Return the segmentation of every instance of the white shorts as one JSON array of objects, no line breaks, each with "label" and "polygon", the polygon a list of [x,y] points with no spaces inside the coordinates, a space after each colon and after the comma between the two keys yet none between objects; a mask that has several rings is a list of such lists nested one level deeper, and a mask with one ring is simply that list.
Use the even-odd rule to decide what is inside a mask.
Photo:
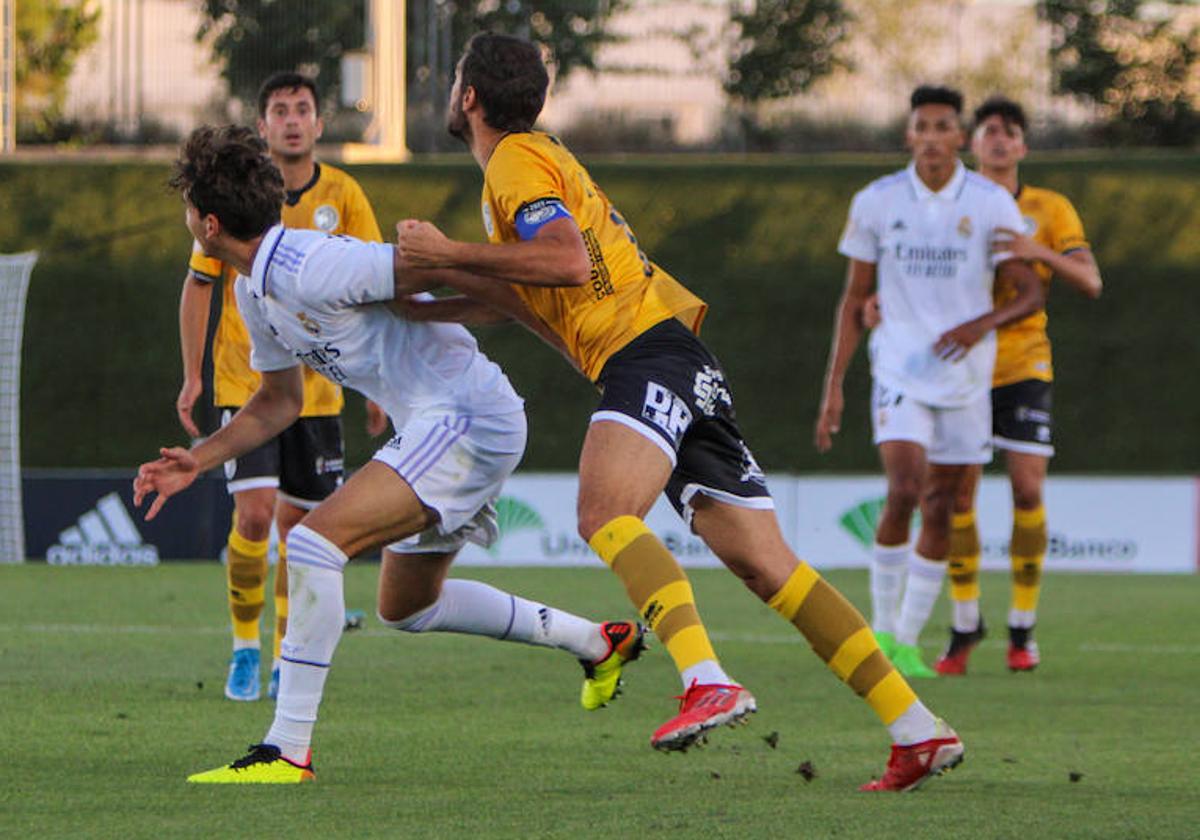
[{"label": "white shorts", "polygon": [[450,553],[459,550],[469,541],[487,548],[498,536],[494,504],[500,494],[504,482],[520,462],[525,448],[527,430],[525,414],[521,411],[497,416],[477,416],[446,414],[417,415],[372,458],[389,466],[412,487],[421,502],[439,515],[439,521],[425,531],[386,546],[388,550],[399,553]]},{"label": "white shorts", "polygon": [[966,464],[986,464],[992,460],[992,426],[990,393],[985,392],[971,405],[951,408],[931,406],[874,382],[872,390],[872,422],[875,444],[897,440],[911,441],[923,445],[929,463],[953,465]]}]

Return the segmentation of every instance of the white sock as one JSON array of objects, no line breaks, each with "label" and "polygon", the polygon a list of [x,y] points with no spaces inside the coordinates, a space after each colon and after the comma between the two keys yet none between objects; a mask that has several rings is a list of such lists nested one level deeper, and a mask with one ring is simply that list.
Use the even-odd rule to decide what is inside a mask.
[{"label": "white sock", "polygon": [[1036,623],[1036,611],[1027,611],[1010,609],[1008,616],[1008,625],[1013,628],[1022,629],[1028,629],[1033,627]]},{"label": "white sock", "polygon": [[244,649],[261,649],[261,643],[259,639],[243,639],[234,636],[232,650],[236,652],[236,651]]},{"label": "white sock", "polygon": [[935,737],[937,733],[937,720],[920,700],[916,700],[894,721],[888,725],[888,729],[894,743],[903,746],[919,743]]},{"label": "white sock", "polygon": [[953,600],[953,615],[952,624],[955,631],[966,633],[972,632],[978,629],[980,620],[979,599],[960,600]]},{"label": "white sock", "polygon": [[348,558],[337,546],[304,525],[296,525],[287,537],[287,555],[290,611],[286,635],[282,642],[281,674],[274,721],[263,740],[280,748],[283,757],[298,764],[306,764],[309,760],[312,732],[332,658],[343,631],[344,621],[343,570]]},{"label": "white sock", "polygon": [[872,627],[875,632],[895,633],[909,553],[909,545],[887,546],[875,543],[870,573],[870,584],[872,607]]},{"label": "white sock", "polygon": [[947,567],[947,562],[927,559],[914,552],[909,559],[908,570],[908,577],[895,634],[897,642],[907,645],[915,645],[923,628],[927,622],[940,594]]},{"label": "white sock", "polygon": [[680,674],[685,691],[694,681],[699,684],[738,685],[723,669],[716,660],[704,660],[683,670]]},{"label": "white sock", "polygon": [[428,607],[400,621],[389,621],[380,617],[384,624],[395,629],[416,633],[431,632],[455,632],[566,650],[579,659],[590,661],[600,658],[607,652],[608,646],[597,624],[570,613],[516,596],[481,582],[459,579],[447,579],[438,600]]}]

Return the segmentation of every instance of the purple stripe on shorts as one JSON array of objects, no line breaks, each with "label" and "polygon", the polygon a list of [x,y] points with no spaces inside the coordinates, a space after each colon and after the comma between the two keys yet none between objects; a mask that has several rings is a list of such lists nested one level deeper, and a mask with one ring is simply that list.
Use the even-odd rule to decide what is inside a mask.
[{"label": "purple stripe on shorts", "polygon": [[413,459],[418,457],[434,437],[443,433],[443,430],[436,426],[428,432],[425,438],[396,465],[394,469],[402,475],[405,470]]},{"label": "purple stripe on shorts", "polygon": [[437,449],[431,453],[427,458],[423,459],[420,465],[414,467],[415,472],[410,477],[410,483],[416,481],[432,468],[440,459],[462,436],[462,432],[454,430],[450,430],[449,437],[444,442],[440,442]]}]

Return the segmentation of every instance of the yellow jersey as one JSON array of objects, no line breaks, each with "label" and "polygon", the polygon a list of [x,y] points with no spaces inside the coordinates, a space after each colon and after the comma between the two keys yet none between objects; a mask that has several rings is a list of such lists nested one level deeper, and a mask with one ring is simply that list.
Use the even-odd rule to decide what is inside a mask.
[{"label": "yellow jersey", "polygon": [[[999,328],[997,332],[997,355],[992,387],[997,387],[1031,379],[1049,382],[1053,380],[1050,342],[1046,331],[1047,315],[1044,308],[1024,318]],[[1047,247],[1061,254],[1090,247],[1080,219],[1074,207],[1065,196],[1050,190],[1022,185],[1015,199],[1026,223],[1025,233]],[[997,281],[994,297],[997,305],[1002,305],[1016,298],[1016,290],[1011,284]],[[1033,267],[1048,290],[1053,272],[1044,263],[1034,262]]]},{"label": "yellow jersey", "polygon": [[[331,234],[344,234],[368,241],[382,242],[381,233],[370,204],[358,183],[346,173],[329,165],[317,164],[312,181],[302,189],[288,192],[282,211],[282,223],[287,227],[321,230]],[[222,308],[213,343],[213,382],[214,404],[223,407],[240,407],[246,403],[259,386],[260,375],[250,367],[250,338],[238,312],[234,287],[237,271],[205,255],[195,244],[188,267],[191,274],[201,281],[212,282],[223,277]],[[344,401],[341,388],[304,365],[304,401],[301,416],[326,416],[340,414]]]},{"label": "yellow jersey", "polygon": [[575,157],[553,136],[537,131],[507,134],[499,141],[485,168],[482,207],[484,226],[490,243],[504,243],[530,239],[541,225],[557,218],[573,218],[580,231],[591,261],[591,282],[579,287],[547,287],[513,284],[513,288],[536,315],[563,340],[572,359],[584,374],[595,382],[609,357],[647,329],[673,316],[698,333],[707,305],[641,252],[631,229]]}]

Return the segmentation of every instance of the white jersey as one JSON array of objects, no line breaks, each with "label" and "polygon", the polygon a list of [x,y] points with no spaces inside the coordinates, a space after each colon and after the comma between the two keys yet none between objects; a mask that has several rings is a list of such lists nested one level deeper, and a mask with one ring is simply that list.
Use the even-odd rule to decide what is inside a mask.
[{"label": "white jersey", "polygon": [[990,252],[997,228],[1024,230],[1022,217],[1013,198],[1003,188],[957,163],[954,175],[942,190],[933,193],[917,176],[914,165],[873,182],[855,195],[838,251],[847,257],[875,265],[882,321],[870,337],[871,371],[876,382],[933,406],[956,407],[972,403],[990,390],[995,357],[995,333],[989,333],[959,362],[942,361],[934,353],[934,344],[945,331],[993,310],[994,267],[1013,255]]},{"label": "white jersey", "polygon": [[254,261],[250,277],[238,277],[237,304],[251,338],[251,366],[258,371],[282,370],[304,363],[335,383],[352,388],[382,406],[400,433],[414,414],[436,412],[460,415],[489,416],[521,411],[523,403],[500,368],[480,352],[472,335],[459,324],[408,322],[385,304],[394,297],[393,246],[275,225],[265,234]]}]

